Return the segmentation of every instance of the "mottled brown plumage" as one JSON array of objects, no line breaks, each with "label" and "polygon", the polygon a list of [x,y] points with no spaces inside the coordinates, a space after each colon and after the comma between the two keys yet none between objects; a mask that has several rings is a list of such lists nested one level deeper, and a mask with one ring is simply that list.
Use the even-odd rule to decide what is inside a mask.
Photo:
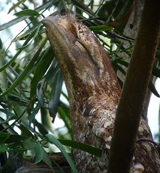
[{"label": "mottled brown plumage", "polygon": [[[55,54],[60,67],[62,71],[69,95],[71,112],[72,139],[81,142],[103,149],[102,157],[92,155],[86,152],[75,149],[72,150],[72,157],[79,172],[103,172],[107,171],[107,167],[109,152],[117,106],[121,91],[117,78],[112,67],[110,59],[105,50],[93,33],[79,20],[76,19],[75,16],[67,12],[45,18],[42,22],[46,27],[46,32]],[[136,171],[148,173],[157,172],[160,165],[159,155],[153,143],[144,140],[137,142],[132,164],[131,168],[131,172],[136,172]],[[148,126],[145,120],[141,119],[139,130],[138,138],[152,139],[152,137]]]}]

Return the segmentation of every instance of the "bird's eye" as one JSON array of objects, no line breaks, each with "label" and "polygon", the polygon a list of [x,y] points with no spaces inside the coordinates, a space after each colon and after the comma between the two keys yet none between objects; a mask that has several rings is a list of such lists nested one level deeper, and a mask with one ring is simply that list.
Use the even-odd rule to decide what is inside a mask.
[{"label": "bird's eye", "polygon": [[85,45],[78,39],[77,41],[87,52],[87,49]]},{"label": "bird's eye", "polygon": [[60,12],[61,17],[62,16],[65,16],[67,12],[67,10],[66,9],[62,9]]}]

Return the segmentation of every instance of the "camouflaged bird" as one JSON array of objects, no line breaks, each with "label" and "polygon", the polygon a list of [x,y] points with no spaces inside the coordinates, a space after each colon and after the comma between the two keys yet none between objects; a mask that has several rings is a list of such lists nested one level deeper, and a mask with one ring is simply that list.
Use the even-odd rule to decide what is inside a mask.
[{"label": "camouflaged bird", "polygon": [[[102,153],[101,157],[95,156],[86,152],[72,148],[72,158],[79,173],[85,173],[90,172],[95,173],[100,172],[107,172],[107,166],[109,157],[109,153],[116,112],[121,91],[119,84],[111,63],[110,59],[105,50],[93,33],[80,20],[76,19],[74,15],[64,11],[54,16],[49,16],[41,21],[45,25],[48,38],[53,49],[62,72],[66,85],[69,96],[71,120],[72,135],[72,139],[76,141],[85,143],[102,149]],[[132,173],[154,173],[159,172],[158,169],[160,165],[159,154],[154,144],[151,142],[143,140],[139,140],[136,144],[135,150],[130,171]],[[139,127],[137,139],[141,138],[152,140],[152,136],[146,121],[141,119]]]}]

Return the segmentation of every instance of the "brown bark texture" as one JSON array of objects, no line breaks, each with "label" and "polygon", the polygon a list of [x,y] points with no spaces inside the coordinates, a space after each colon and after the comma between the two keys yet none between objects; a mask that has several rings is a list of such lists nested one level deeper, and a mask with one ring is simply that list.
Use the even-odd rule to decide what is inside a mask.
[{"label": "brown bark texture", "polygon": [[[80,172],[106,172],[108,168],[109,157],[110,153],[110,147],[113,131],[115,118],[121,91],[117,78],[112,67],[110,59],[103,47],[95,36],[81,21],[76,19],[74,15],[66,11],[64,11],[57,15],[45,18],[42,22],[45,26],[47,35],[55,54],[63,75],[67,88],[70,102],[72,134],[72,139],[81,142],[103,149],[101,157],[95,156],[83,151],[75,149],[72,149],[72,158],[79,173]],[[136,143],[135,151],[132,149],[132,161],[130,168],[130,172],[136,172],[136,171],[148,173],[158,173],[160,166],[159,154],[154,144],[147,140],[141,140]],[[140,125],[139,124],[137,139],[147,139],[152,140],[152,136],[146,121],[141,118]],[[125,131],[126,135],[125,137],[130,139],[130,133],[122,129],[126,129],[125,124],[119,131]],[[130,118],[129,115],[124,121],[124,125]],[[124,139],[119,136],[121,145],[122,144]],[[129,98],[131,93],[127,93]],[[115,144],[119,146],[119,141]],[[130,143],[135,141],[131,139]],[[140,93],[132,93],[136,95]],[[121,153],[123,157],[125,155]]]}]

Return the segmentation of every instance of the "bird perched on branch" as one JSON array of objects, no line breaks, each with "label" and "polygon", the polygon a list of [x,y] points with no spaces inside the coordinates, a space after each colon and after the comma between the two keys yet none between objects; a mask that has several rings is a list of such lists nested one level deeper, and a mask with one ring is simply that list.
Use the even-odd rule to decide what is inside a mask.
[{"label": "bird perched on branch", "polygon": [[[60,67],[65,81],[69,96],[72,132],[72,139],[81,142],[103,149],[101,157],[95,156],[86,152],[76,149],[72,149],[72,157],[78,172],[103,172],[107,171],[110,147],[114,125],[115,116],[121,91],[117,78],[112,66],[110,59],[105,50],[93,33],[80,20],[76,19],[74,15],[67,11],[63,11],[57,15],[48,17],[41,21],[45,25],[48,38],[53,49]],[[137,139],[144,139],[137,141],[131,165],[130,172],[138,172],[153,173],[158,172],[160,165],[159,155],[154,143],[149,141],[152,140],[152,136],[146,121],[141,118],[138,132]]]}]

